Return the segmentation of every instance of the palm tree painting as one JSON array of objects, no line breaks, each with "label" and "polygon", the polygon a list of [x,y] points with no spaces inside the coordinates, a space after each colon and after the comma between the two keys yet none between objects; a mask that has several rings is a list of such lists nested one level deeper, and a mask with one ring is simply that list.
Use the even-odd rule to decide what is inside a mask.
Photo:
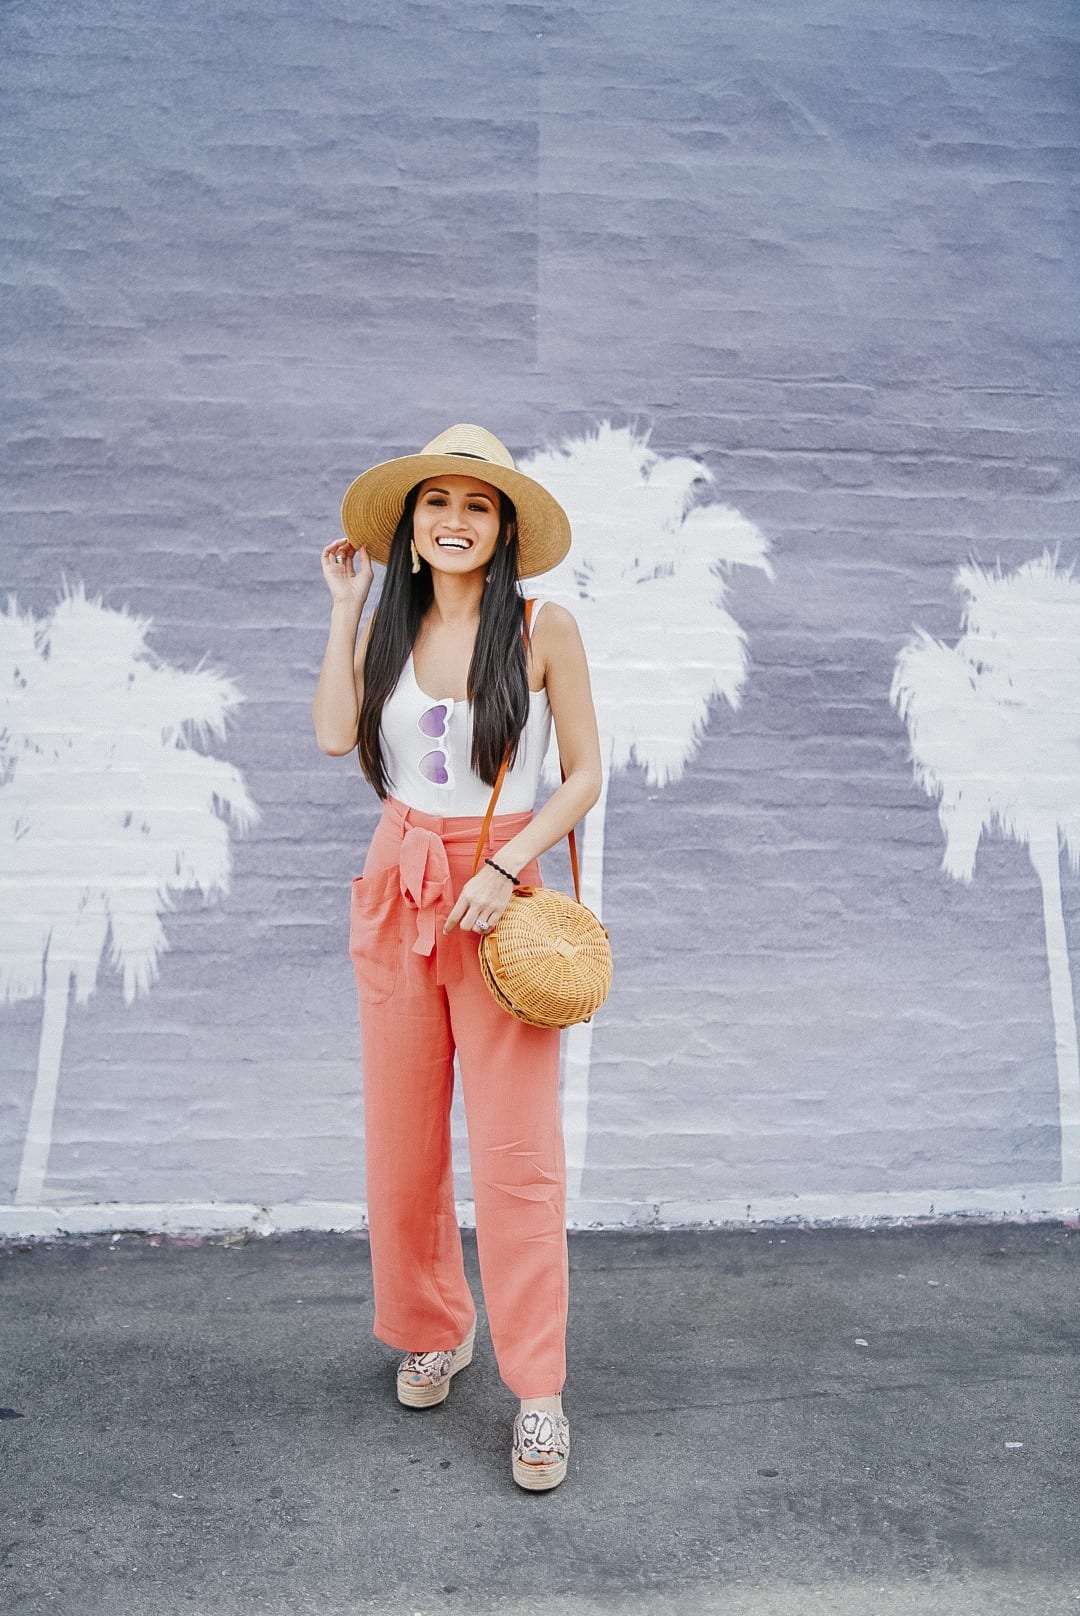
[{"label": "palm tree painting", "polygon": [[[736,566],[753,567],[772,577],[767,541],[756,526],[731,506],[705,499],[713,476],[696,458],[662,456],[649,447],[648,433],[601,423],[590,433],[530,457],[522,467],[551,490],[568,512],[575,537],[570,557],[539,582],[543,594],[562,601],[576,615],[588,653],[601,735],[604,782],[602,796],[591,812],[582,861],[582,899],[603,917],[604,829],[611,771],[641,766],[650,785],[663,787],[680,778],[703,738],[712,702],[720,696],[737,709],[748,672],[746,637],[726,606],[730,572]],[[592,1023],[580,1023],[568,1032],[563,1096],[569,1197],[579,1199],[587,1145]],[[557,758],[548,759],[548,779],[558,782]]]},{"label": "palm tree painting", "polygon": [[916,781],[936,801],[945,841],[943,870],[966,884],[972,880],[980,837],[996,833],[1026,846],[1041,888],[1058,1080],[1062,1183],[1080,1184],[1080,1073],[1075,1012],[1062,903],[1060,856],[1063,847],[1074,874],[1080,866],[1080,584],[1046,552],[1010,573],[984,571],[974,564],[959,568],[954,584],[963,597],[961,638],[952,648],[919,629],[898,654],[890,699],[907,725]]},{"label": "palm tree painting", "polygon": [[259,817],[238,769],[197,749],[197,741],[225,734],[226,719],[242,698],[230,680],[204,667],[188,673],[161,662],[147,647],[148,622],[89,598],[80,586],[64,595],[49,616],[39,620],[8,599],[0,623],[0,1004],[42,995],[43,1011],[37,1074],[15,1198],[19,1204],[41,1201],[48,1162],[69,1000],[85,1005],[95,988],[102,954],[109,944],[109,962],[121,973],[126,1003],[151,989],[168,943],[162,921],[178,893],[197,890],[206,898],[228,891],[231,866],[229,828],[246,831]]}]

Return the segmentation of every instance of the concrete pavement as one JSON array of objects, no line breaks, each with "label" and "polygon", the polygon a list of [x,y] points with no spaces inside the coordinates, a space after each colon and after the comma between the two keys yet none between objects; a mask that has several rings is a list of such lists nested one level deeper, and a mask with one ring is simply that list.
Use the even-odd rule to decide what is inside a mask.
[{"label": "concrete pavement", "polygon": [[423,1413],[400,1408],[392,1392],[396,1353],[373,1339],[366,1239],[320,1234],[187,1241],[135,1233],[0,1248],[0,1607],[6,1616],[413,1616],[923,1616],[1080,1613],[1080,1399],[1077,1380],[1079,1232],[1059,1225],[967,1226],[866,1231],[802,1230],[572,1233],[570,1372],[564,1397],[574,1441],[568,1480],[552,1494],[525,1495],[509,1479],[511,1399],[493,1367],[472,1237],[465,1252],[481,1315],[475,1363],[455,1378],[447,1404]]}]

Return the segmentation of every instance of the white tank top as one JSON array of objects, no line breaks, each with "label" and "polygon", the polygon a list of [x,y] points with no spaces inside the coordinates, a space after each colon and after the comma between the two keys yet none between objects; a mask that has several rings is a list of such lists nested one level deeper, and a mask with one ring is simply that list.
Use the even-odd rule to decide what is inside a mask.
[{"label": "white tank top", "polygon": [[[391,795],[409,806],[436,816],[483,816],[489,804],[492,789],[470,767],[473,721],[471,703],[427,694],[417,684],[411,651],[395,688],[384,704],[379,733]],[[507,769],[495,813],[524,813],[534,808],[542,766],[551,738],[552,717],[546,689],[529,693],[529,712],[513,767]],[[533,630],[544,602],[538,600],[532,609]]]}]

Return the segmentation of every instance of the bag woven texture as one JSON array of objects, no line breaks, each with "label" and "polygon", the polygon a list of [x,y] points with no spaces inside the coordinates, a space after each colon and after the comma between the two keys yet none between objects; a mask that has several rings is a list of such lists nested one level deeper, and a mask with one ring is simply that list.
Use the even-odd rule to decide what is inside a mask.
[{"label": "bag woven texture", "polygon": [[516,888],[494,930],[483,937],[478,951],[482,974],[497,1003],[519,1020],[540,1027],[565,1027],[590,1019],[606,998],[612,979],[613,966],[608,933],[591,910],[558,890]]}]

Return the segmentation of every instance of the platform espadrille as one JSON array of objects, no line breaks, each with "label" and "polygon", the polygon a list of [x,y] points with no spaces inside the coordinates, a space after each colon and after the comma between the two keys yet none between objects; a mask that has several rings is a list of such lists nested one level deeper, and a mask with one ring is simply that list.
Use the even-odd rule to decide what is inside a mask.
[{"label": "platform espadrille", "polygon": [[458,1348],[429,1352],[413,1352],[406,1355],[399,1364],[397,1374],[397,1394],[400,1402],[408,1407],[423,1408],[440,1403],[447,1398],[451,1377],[472,1361],[476,1326],[475,1322],[464,1342]]},{"label": "platform espadrille", "polygon": [[[518,1412],[514,1422],[512,1454],[512,1472],[514,1481],[527,1490],[546,1490],[557,1486],[566,1475],[570,1442],[569,1420],[564,1414],[531,1409]],[[529,1460],[525,1458],[526,1452],[540,1457]]]}]

